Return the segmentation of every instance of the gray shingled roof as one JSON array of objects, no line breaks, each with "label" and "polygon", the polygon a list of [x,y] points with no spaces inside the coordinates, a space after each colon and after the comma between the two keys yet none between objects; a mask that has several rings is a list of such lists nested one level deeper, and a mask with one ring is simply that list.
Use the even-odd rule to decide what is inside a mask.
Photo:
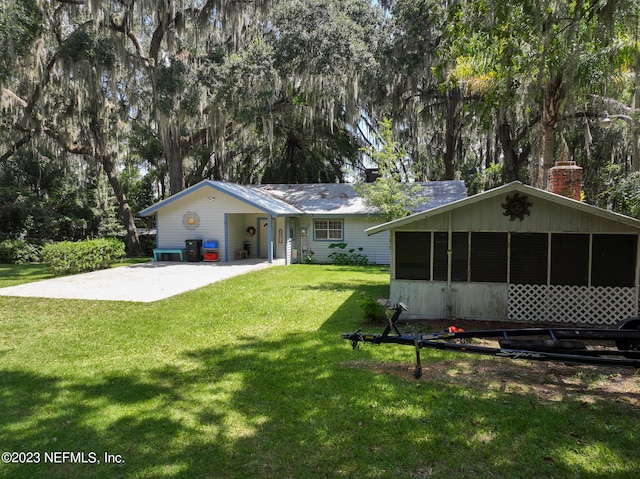
[{"label": "gray shingled roof", "polygon": [[[307,214],[321,215],[326,214],[338,215],[361,214],[375,214],[377,210],[365,204],[361,197],[356,194],[352,184],[268,184],[264,185],[250,185],[249,188],[258,190],[284,202]],[[414,211],[423,211],[444,205],[467,197],[466,189],[463,181],[438,181],[434,182],[416,183],[422,187],[418,195],[423,199]]]},{"label": "gray shingled roof", "polygon": [[[352,184],[290,184],[242,185],[226,182],[205,180],[139,212],[140,216],[150,216],[166,205],[185,197],[194,191],[204,188],[220,191],[276,216],[298,216],[303,214],[326,215],[360,215],[375,214],[376,210],[366,205],[362,199],[355,192]],[[438,207],[467,197],[463,181],[437,181],[438,182],[415,183],[422,187],[418,195],[423,199],[415,211],[423,211]]]}]

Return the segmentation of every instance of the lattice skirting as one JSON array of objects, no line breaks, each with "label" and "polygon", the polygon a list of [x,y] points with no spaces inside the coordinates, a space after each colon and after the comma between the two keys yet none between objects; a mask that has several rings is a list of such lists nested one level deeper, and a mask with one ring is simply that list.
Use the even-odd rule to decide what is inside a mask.
[{"label": "lattice skirting", "polygon": [[635,288],[613,287],[557,286],[510,284],[509,288],[508,303],[508,317],[512,320],[577,323],[605,325],[612,325],[630,316],[636,316],[637,309]]}]

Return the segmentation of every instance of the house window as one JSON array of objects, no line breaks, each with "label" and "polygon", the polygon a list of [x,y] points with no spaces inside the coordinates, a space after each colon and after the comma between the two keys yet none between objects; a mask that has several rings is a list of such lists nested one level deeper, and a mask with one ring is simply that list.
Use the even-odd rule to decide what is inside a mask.
[{"label": "house window", "polygon": [[482,233],[471,233],[471,252],[470,256],[471,270],[471,282],[497,282],[506,283],[507,277],[507,233]]},{"label": "house window", "polygon": [[343,238],[343,220],[314,220],[314,240],[334,240],[341,241]]},{"label": "house window", "polygon": [[430,280],[430,254],[431,232],[395,232],[395,275],[396,279],[422,280]]},{"label": "house window", "polygon": [[607,286],[630,287],[634,286],[636,246],[636,237],[629,235],[611,235],[598,234],[593,235],[592,246],[592,286]]},{"label": "house window", "polygon": [[510,279],[511,284],[524,284],[547,285],[548,246],[548,234],[544,233],[511,233],[511,240]]},{"label": "house window", "polygon": [[589,235],[585,234],[553,234],[551,244],[551,285],[559,285],[588,286],[589,262]]}]

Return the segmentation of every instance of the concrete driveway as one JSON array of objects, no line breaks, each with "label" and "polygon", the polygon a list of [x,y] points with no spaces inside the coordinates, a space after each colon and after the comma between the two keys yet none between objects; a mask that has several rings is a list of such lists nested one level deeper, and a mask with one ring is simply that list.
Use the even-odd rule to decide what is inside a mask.
[{"label": "concrete driveway", "polygon": [[0,296],[8,296],[126,301],[137,302],[151,302],[163,299],[219,281],[255,270],[271,266],[265,259],[248,259],[226,263],[189,262],[151,262],[119,267],[87,273],[51,279],[9,287],[0,288]]}]

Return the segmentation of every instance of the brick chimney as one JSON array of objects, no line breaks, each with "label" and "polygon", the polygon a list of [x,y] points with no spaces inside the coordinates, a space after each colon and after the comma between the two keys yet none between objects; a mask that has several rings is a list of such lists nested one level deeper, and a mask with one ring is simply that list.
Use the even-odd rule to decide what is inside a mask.
[{"label": "brick chimney", "polygon": [[575,161],[556,161],[554,166],[548,172],[547,190],[551,192],[571,198],[580,202],[583,168],[576,165]]}]

